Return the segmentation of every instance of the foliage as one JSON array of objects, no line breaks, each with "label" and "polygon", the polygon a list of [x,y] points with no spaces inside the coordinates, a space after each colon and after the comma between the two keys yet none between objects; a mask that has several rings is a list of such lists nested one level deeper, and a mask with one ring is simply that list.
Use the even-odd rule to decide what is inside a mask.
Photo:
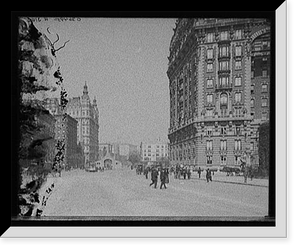
[{"label": "foliage", "polygon": [[[19,159],[20,171],[20,202],[24,201],[21,205],[27,209],[20,214],[30,216],[33,209],[33,205],[31,199],[27,199],[27,194],[36,193],[44,181],[45,176],[52,170],[45,161],[51,150],[51,146],[47,142],[54,142],[53,128],[51,128],[51,124],[54,119],[50,113],[43,106],[43,101],[39,100],[39,93],[56,89],[58,85],[61,89],[60,94],[60,101],[63,111],[67,104],[67,93],[63,87],[63,79],[60,72],[60,68],[57,67],[55,54],[59,49],[64,48],[54,49],[53,43],[33,25],[33,22],[27,18],[20,18],[19,23],[18,50],[18,84],[20,88],[20,108],[19,112],[20,132]],[[52,169],[57,171],[61,167],[61,163],[64,159],[65,144],[63,139],[55,145],[57,152],[53,160]],[[33,180],[26,184],[25,187],[21,188],[22,180],[22,173],[32,176]],[[30,184],[36,184],[32,188]]]},{"label": "foliage", "polygon": [[141,157],[137,152],[133,152],[131,153],[130,154],[128,159],[133,165],[140,162],[141,161]]}]

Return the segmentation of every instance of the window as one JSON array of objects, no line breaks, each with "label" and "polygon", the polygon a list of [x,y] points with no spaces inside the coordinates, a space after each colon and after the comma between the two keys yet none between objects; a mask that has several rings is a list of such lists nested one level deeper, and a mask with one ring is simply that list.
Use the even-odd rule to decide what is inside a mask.
[{"label": "window", "polygon": [[219,77],[219,86],[222,87],[228,87],[229,85],[229,77],[227,76],[221,76],[223,77]]},{"label": "window", "polygon": [[213,88],[213,79],[207,79],[207,88]]},{"label": "window", "polygon": [[207,94],[207,103],[212,103],[213,101],[213,94]]},{"label": "window", "polygon": [[235,86],[241,86],[241,77],[236,77],[235,80]]},{"label": "window", "polygon": [[235,95],[235,102],[240,103],[241,101],[242,93],[240,92],[236,92]]},{"label": "window", "polygon": [[212,63],[208,63],[207,66],[207,72],[213,72],[213,64]]},{"label": "window", "polygon": [[227,140],[221,140],[220,143],[221,143],[220,146],[220,150],[227,150]]},{"label": "window", "polygon": [[241,62],[242,64],[241,60],[237,60],[236,62],[235,60],[235,70],[239,70],[243,67],[242,66]]},{"label": "window", "polygon": [[262,98],[262,107],[267,107],[267,98]]},{"label": "window", "polygon": [[229,46],[227,45],[223,45],[219,47],[219,57],[229,57],[230,53],[229,55]]},{"label": "window", "polygon": [[211,48],[207,50],[207,59],[213,59],[213,49]]},{"label": "window", "polygon": [[233,148],[237,151],[238,151],[242,150],[241,145],[241,140],[239,139],[237,140],[235,140],[235,148]]},{"label": "window", "polygon": [[239,46],[236,46],[235,49],[235,55],[236,57],[240,57],[242,53],[242,48],[239,44]]},{"label": "window", "polygon": [[209,165],[213,164],[212,163],[212,156],[207,156],[206,155],[207,159],[206,163]]},{"label": "window", "polygon": [[220,156],[220,165],[226,165],[227,163],[227,157],[225,156]]},{"label": "window", "polygon": [[206,116],[211,117],[213,116],[213,109],[207,109],[206,114]]},{"label": "window", "polygon": [[241,127],[240,126],[236,126],[235,129],[235,135],[241,135]]},{"label": "window", "polygon": [[268,116],[268,113],[266,112],[262,112],[262,120],[267,120]]},{"label": "window", "polygon": [[254,142],[251,142],[250,145],[250,150],[253,151],[254,151]]},{"label": "window", "polygon": [[235,30],[235,39],[241,39],[242,37],[242,30],[238,29],[240,30]]},{"label": "window", "polygon": [[234,113],[235,117],[242,117],[242,111],[240,107],[234,109]]},{"label": "window", "polygon": [[267,70],[262,70],[262,75],[263,77],[267,77]]},{"label": "window", "polygon": [[267,89],[268,85],[265,83],[263,84],[262,85],[262,92],[267,92],[268,88]]},{"label": "window", "polygon": [[212,150],[213,149],[212,140],[207,140],[206,143],[206,150]]},{"label": "window", "polygon": [[220,97],[220,105],[223,106],[227,106],[228,98],[226,93],[222,93]]},{"label": "window", "polygon": [[207,42],[209,43],[213,42],[214,38],[214,33],[207,33]]},{"label": "window", "polygon": [[235,166],[236,165],[240,165],[240,157],[239,156],[235,156],[234,161]]},{"label": "window", "polygon": [[251,108],[254,108],[255,102],[254,98],[253,100],[252,98],[250,102]]},{"label": "window", "polygon": [[219,64],[219,70],[222,70],[220,71],[224,70],[222,71],[229,70],[229,61],[227,60],[225,61],[220,61]]},{"label": "window", "polygon": [[211,136],[212,134],[212,128],[207,128],[207,136]]},{"label": "window", "polygon": [[220,34],[220,40],[222,41],[230,39],[229,38],[229,32],[227,31],[222,31]]},{"label": "window", "polygon": [[226,135],[227,133],[227,128],[225,127],[221,127],[221,135]]}]

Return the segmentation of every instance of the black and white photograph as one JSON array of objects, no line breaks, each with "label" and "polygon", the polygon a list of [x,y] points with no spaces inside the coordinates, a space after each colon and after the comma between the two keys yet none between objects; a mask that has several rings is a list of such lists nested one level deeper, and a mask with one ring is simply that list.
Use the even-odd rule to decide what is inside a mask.
[{"label": "black and white photograph", "polygon": [[64,13],[59,15],[31,12],[17,17],[16,46],[17,74],[13,83],[15,116],[14,130],[16,134],[14,142],[16,151],[12,170],[15,194],[11,221],[13,226],[140,226],[196,226],[273,227],[278,226],[276,205],[277,161],[275,124],[277,84],[276,80],[275,51],[276,37],[275,12],[218,14],[206,13],[179,15],[172,13],[165,16],[144,14],[136,15],[96,14]]}]

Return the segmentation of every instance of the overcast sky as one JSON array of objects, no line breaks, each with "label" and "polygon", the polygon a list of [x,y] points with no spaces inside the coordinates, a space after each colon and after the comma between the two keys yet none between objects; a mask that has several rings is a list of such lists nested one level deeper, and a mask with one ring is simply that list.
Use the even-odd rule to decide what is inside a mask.
[{"label": "overcast sky", "polygon": [[[96,96],[99,112],[99,142],[120,142],[138,144],[142,141],[155,141],[159,138],[167,143],[167,138],[169,123],[169,94],[167,74],[169,47],[175,24],[175,20],[166,18],[159,19],[155,18],[148,19],[140,18],[84,18],[80,20],[60,22],[52,18],[46,21],[42,18],[40,22],[35,22],[35,26],[47,35],[51,41],[55,41],[56,37],[55,33],[59,34],[60,39],[55,48],[61,46],[65,41],[70,40],[63,49],[59,50],[56,54],[60,65],[65,87],[69,97],[73,97],[82,95],[83,86],[86,80],[91,100]],[[52,34],[47,33],[48,26]]]}]

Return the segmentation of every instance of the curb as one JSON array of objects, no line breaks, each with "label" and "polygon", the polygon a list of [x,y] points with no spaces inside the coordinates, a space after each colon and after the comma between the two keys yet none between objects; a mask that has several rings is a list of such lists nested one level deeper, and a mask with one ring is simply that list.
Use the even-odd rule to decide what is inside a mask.
[{"label": "curb", "polygon": [[[268,185],[255,184],[249,183],[239,182],[231,181],[227,181],[223,180],[225,181],[214,179],[211,181],[214,182],[224,183],[233,184],[253,186],[262,187],[268,188]],[[201,179],[197,178],[192,178],[189,180],[194,180],[205,181],[206,183],[206,179],[200,178]],[[185,179],[181,179],[179,180],[183,180]],[[186,180],[188,180],[187,178]]]}]

